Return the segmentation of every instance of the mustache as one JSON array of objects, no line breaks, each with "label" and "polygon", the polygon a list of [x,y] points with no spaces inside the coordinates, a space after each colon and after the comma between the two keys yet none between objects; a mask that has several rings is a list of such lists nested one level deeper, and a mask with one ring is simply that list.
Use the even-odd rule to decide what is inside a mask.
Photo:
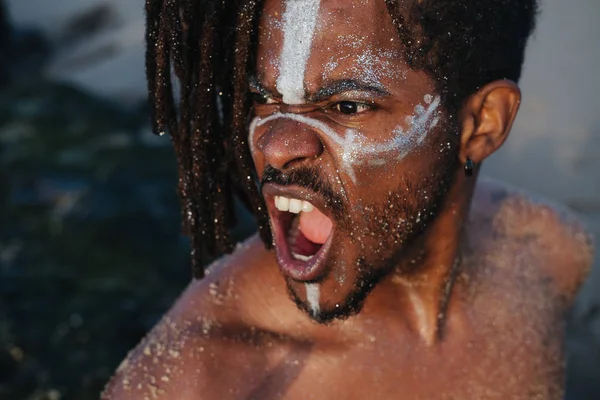
[{"label": "mustache", "polygon": [[322,177],[319,169],[312,167],[307,167],[297,168],[289,172],[283,172],[268,165],[264,169],[260,183],[260,188],[261,192],[264,185],[268,183],[276,184],[282,186],[288,186],[295,185],[307,188],[315,193],[320,195],[325,199],[327,207],[331,209],[336,219],[341,219],[346,213],[346,208],[342,198],[333,188],[327,179]]}]

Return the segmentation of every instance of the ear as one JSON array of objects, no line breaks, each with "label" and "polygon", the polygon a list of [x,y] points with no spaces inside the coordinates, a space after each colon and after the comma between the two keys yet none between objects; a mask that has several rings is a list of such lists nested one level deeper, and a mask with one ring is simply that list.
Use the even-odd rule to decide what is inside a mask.
[{"label": "ear", "polygon": [[459,156],[461,162],[465,164],[468,156],[476,165],[480,163],[502,146],[508,136],[514,120],[520,105],[521,97],[520,89],[514,82],[507,80],[499,80],[488,84],[468,98],[460,113],[461,127],[461,146]]}]

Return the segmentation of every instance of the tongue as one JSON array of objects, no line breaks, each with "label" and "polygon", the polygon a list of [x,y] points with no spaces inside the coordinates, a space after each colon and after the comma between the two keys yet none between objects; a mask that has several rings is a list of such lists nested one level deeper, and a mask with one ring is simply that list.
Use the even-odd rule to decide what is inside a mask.
[{"label": "tongue", "polygon": [[300,230],[304,236],[312,242],[318,244],[323,244],[327,241],[332,229],[332,221],[316,208],[311,212],[302,212],[300,215]]}]

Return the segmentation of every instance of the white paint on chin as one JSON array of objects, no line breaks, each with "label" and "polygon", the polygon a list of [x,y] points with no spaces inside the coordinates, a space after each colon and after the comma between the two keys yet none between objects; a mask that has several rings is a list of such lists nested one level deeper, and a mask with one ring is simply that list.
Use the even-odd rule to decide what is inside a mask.
[{"label": "white paint on chin", "polygon": [[307,301],[310,307],[313,317],[316,317],[320,312],[320,289],[318,284],[306,284]]},{"label": "white paint on chin", "polygon": [[278,92],[282,95],[284,103],[295,105],[304,103],[305,96],[304,85],[304,79],[307,63],[310,56],[313,38],[316,27],[320,5],[320,0],[286,0],[283,18],[283,47],[279,62],[280,70],[276,85]]}]

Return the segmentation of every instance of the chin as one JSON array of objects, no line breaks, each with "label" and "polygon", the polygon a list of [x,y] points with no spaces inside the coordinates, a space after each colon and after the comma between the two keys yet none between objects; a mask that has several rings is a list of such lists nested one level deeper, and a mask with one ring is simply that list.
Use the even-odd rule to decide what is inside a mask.
[{"label": "chin", "polygon": [[[312,282],[298,282],[286,277],[288,293],[298,308],[314,321],[320,324],[328,324],[334,321],[347,319],[360,313],[369,295],[379,282],[391,272],[392,268],[374,268],[365,263],[364,259],[358,258],[357,267],[354,280],[347,279],[341,283],[339,279],[334,276],[328,276],[318,281]],[[329,271],[334,271],[333,266]]]}]

